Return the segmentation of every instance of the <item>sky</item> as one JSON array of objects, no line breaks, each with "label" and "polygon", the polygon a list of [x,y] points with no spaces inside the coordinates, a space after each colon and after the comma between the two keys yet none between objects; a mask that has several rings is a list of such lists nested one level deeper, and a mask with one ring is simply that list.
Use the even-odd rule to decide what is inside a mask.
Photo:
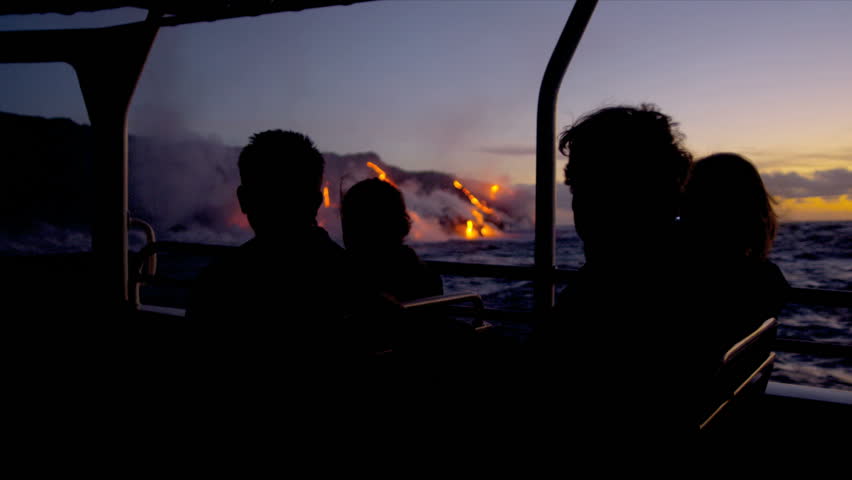
[{"label": "sky", "polygon": [[[387,1],[163,28],[158,35],[129,111],[130,133],[154,135],[202,135],[233,145],[244,145],[251,133],[272,128],[300,130],[311,136],[322,150],[340,154],[374,151],[386,162],[410,170],[436,170],[485,181],[524,184],[535,183],[535,118],[538,91],[546,63],[572,7],[571,1]],[[782,220],[852,220],[852,11],[851,1],[603,1],[599,4],[562,84],[557,111],[558,125],[568,125],[585,113],[606,105],[653,103],[676,120],[696,158],[717,151],[739,152],[755,163],[775,197]],[[88,121],[72,68],[64,64],[0,65],[0,111]],[[122,9],[91,14],[0,16],[0,30],[97,27],[143,20],[144,10]]]}]

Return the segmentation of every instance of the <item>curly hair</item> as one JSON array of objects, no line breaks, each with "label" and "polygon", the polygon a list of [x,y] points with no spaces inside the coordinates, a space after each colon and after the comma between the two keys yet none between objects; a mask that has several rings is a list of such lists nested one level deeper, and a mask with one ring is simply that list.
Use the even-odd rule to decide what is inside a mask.
[{"label": "curly hair", "polygon": [[683,136],[676,128],[677,124],[651,104],[643,104],[638,107],[620,106],[602,108],[584,116],[562,132],[559,138],[559,151],[570,159],[565,168],[565,183],[573,189],[578,185],[589,183],[600,184],[604,178],[613,184],[632,185],[631,191],[661,184],[669,188],[680,189],[685,181],[693,156],[682,146]]}]

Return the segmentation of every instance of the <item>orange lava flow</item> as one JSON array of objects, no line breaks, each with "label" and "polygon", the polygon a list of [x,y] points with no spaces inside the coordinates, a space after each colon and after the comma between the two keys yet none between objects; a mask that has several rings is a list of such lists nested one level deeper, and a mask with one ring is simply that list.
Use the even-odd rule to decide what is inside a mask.
[{"label": "orange lava flow", "polygon": [[366,165],[377,173],[379,179],[388,183],[392,185],[397,188],[398,188],[396,184],[392,181],[382,169],[372,162],[366,162]]},{"label": "orange lava flow", "polygon": [[[457,180],[453,180],[453,186],[464,194],[475,208],[471,212],[474,218],[466,221],[466,226],[458,228],[459,232],[463,230],[463,236],[467,239],[473,239],[481,237],[492,237],[500,235],[500,231],[492,226],[486,225],[484,214],[494,214],[494,210],[481,201],[475,196]],[[493,185],[490,189],[492,198],[494,198],[499,189],[499,185]]]}]

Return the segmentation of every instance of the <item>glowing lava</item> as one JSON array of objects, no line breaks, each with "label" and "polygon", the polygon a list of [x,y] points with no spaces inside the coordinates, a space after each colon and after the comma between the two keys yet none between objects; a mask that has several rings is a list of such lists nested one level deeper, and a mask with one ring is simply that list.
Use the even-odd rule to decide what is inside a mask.
[{"label": "glowing lava", "polygon": [[[471,212],[474,218],[466,221],[466,227],[462,227],[465,239],[474,239],[480,237],[492,237],[497,236],[501,233],[497,228],[490,226],[486,223],[485,215],[492,215],[495,213],[493,209],[473,195],[459,180],[453,180],[453,186],[464,194],[475,208]],[[498,185],[493,185],[490,189],[492,198],[496,197],[496,193],[499,189]]]},{"label": "glowing lava", "polygon": [[[458,180],[453,180],[453,187],[462,192],[474,208],[471,211],[472,218],[465,220],[461,223],[454,226],[454,230],[463,238],[471,240],[484,237],[496,237],[502,234],[499,228],[494,226],[496,211],[478,198]],[[385,171],[373,162],[366,162],[366,166],[371,169],[377,174],[379,179],[399,188],[390,178]],[[499,185],[491,185],[490,190],[490,199],[495,199],[497,193],[500,189]],[[413,222],[418,222],[422,220],[413,212],[408,212]],[[324,198],[327,198],[327,188],[324,192]],[[416,232],[413,238],[417,239]]]},{"label": "glowing lava", "polygon": [[472,220],[469,220],[465,223],[467,223],[465,234],[466,238],[471,239],[472,239],[477,237],[477,233],[474,229],[474,225]]},{"label": "glowing lava", "polygon": [[382,169],[372,162],[367,162],[366,165],[377,173],[379,179],[388,183],[398,188],[396,184],[392,181]]},{"label": "glowing lava", "polygon": [[329,208],[331,207],[331,204],[328,185],[325,185],[323,189],[323,201],[324,207]]}]

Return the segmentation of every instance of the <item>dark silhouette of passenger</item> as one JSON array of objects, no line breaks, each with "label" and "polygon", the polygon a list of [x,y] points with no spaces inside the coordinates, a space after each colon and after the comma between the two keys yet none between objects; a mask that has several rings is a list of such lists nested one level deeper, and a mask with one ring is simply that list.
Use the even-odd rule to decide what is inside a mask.
[{"label": "dark silhouette of passenger", "polygon": [[255,330],[254,341],[274,342],[279,352],[314,350],[318,352],[335,348],[328,335],[337,331],[344,315],[346,280],[344,250],[330,239],[326,231],[317,225],[316,214],[323,199],[321,189],[324,170],[324,159],[309,137],[292,131],[272,130],[255,134],[241,152],[238,163],[241,181],[237,194],[240,206],[255,234],[254,238],[206,269],[199,278],[191,296],[187,317],[206,322],[226,322],[239,331]]},{"label": "dark silhouette of passenger", "polygon": [[392,185],[377,178],[371,178],[357,183],[346,192],[342,200],[341,211],[344,244],[350,262],[362,288],[372,289],[400,302],[443,294],[442,280],[439,275],[429,270],[420,260],[414,250],[403,243],[410,231],[411,224],[402,193]]},{"label": "dark silhouette of passenger", "polygon": [[767,191],[756,168],[742,156],[731,153],[719,153],[699,160],[692,168],[685,191],[682,214],[682,222],[686,237],[694,254],[691,259],[696,276],[692,287],[701,293],[703,300],[700,304],[702,319],[699,337],[704,363],[701,370],[706,374],[711,373],[716,363],[727,350],[770,317],[777,317],[784,304],[788,285],[780,269],[768,259],[777,227],[777,221],[772,204],[773,200]]},{"label": "dark silhouette of passenger", "polygon": [[590,113],[562,132],[558,149],[569,158],[565,170],[565,182],[571,189],[575,228],[583,243],[586,262],[558,297],[552,318],[535,329],[531,344],[540,359],[544,388],[566,388],[567,394],[542,395],[564,400],[563,411],[581,411],[587,432],[631,431],[651,428],[684,431],[686,415],[677,404],[687,398],[690,390],[683,382],[685,344],[692,340],[681,329],[688,320],[680,318],[682,306],[682,274],[677,267],[680,253],[675,224],[682,189],[691,161],[691,154],[681,145],[681,136],[671,118],[649,105],[608,107]]},{"label": "dark silhouette of passenger", "polygon": [[[448,345],[467,332],[455,330],[458,325],[443,317],[439,312],[431,311],[424,314],[406,314],[388,307],[402,302],[444,294],[441,277],[430,270],[404,242],[410,231],[411,223],[402,194],[396,187],[376,177],[358,182],[346,191],[341,201],[341,217],[344,242],[357,300],[356,309],[370,316],[371,322],[360,322],[376,330],[370,336],[378,342],[379,349],[392,349],[397,357],[409,355],[408,360],[417,359],[420,375],[430,376],[427,370],[438,371],[437,361],[448,362],[445,354],[435,355],[435,348],[449,349]],[[410,363],[406,363],[410,376],[416,367]]]},{"label": "dark silhouette of passenger", "polygon": [[[589,320],[602,316],[612,318],[607,312],[613,308],[635,313],[635,307],[655,305],[673,281],[671,269],[677,261],[679,246],[675,224],[682,188],[691,164],[691,156],[681,144],[681,137],[671,119],[647,104],[637,108],[624,106],[603,108],[584,117],[563,132],[559,141],[560,151],[569,158],[565,170],[565,182],[571,189],[575,228],[583,243],[586,262],[580,271],[579,279],[561,293],[557,302],[557,311],[564,313],[572,312]],[[630,300],[633,305],[621,306],[596,302],[615,298]],[[592,295],[577,295],[581,290]],[[626,325],[634,322],[620,321]]]}]

